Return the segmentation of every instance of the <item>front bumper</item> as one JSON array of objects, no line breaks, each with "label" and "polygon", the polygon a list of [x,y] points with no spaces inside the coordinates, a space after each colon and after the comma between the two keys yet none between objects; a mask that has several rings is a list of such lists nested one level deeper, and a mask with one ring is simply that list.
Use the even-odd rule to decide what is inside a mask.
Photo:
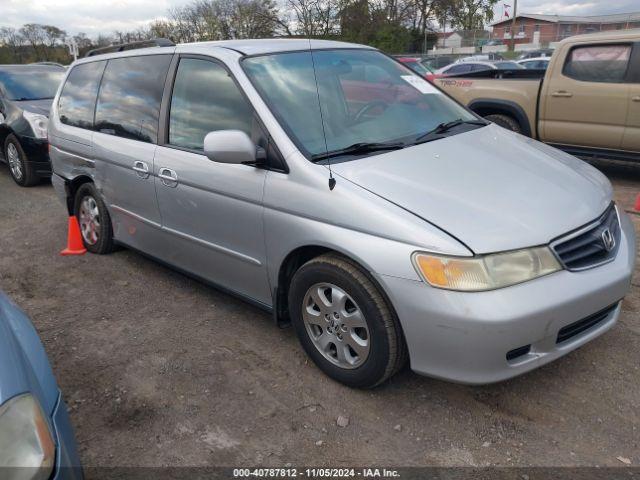
[{"label": "front bumper", "polygon": [[[421,282],[380,275],[376,276],[393,303],[404,331],[409,351],[411,367],[417,373],[467,384],[485,384],[501,381],[537,368],[577,348],[605,332],[615,324],[620,313],[620,302],[629,290],[636,257],[635,234],[633,225],[627,215],[621,214],[622,233],[620,246],[616,259],[611,263],[581,272],[562,271],[515,286],[487,292],[456,292],[433,288]],[[596,324],[563,342],[557,343],[558,333],[562,328],[586,318],[611,306],[614,307]],[[507,361],[507,352],[530,345],[529,352]]]},{"label": "front bumper", "polygon": [[52,423],[55,431],[56,447],[56,462],[52,480],[82,480],[83,476],[72,426],[68,414],[66,405],[60,395],[57,403],[52,415]]},{"label": "front bumper", "polygon": [[52,172],[48,149],[48,141],[45,139],[40,139],[23,136],[18,138],[19,141],[27,157],[27,161],[39,177],[44,178],[50,177]]}]

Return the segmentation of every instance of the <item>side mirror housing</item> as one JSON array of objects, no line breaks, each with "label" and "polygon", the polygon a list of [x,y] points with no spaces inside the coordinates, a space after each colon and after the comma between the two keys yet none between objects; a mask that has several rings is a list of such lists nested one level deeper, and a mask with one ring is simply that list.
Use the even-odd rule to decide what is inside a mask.
[{"label": "side mirror housing", "polygon": [[233,164],[255,164],[258,159],[258,148],[246,133],[239,130],[222,130],[210,132],[206,135],[204,141],[204,153],[210,160],[222,163]]}]

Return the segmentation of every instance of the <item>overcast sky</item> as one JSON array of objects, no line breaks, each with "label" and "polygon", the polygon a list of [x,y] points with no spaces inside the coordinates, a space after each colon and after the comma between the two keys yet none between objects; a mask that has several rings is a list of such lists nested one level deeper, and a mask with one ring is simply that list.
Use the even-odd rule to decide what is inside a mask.
[{"label": "overcast sky", "polygon": [[[165,16],[168,8],[185,4],[190,0],[0,0],[0,26],[19,27],[26,23],[39,23],[55,25],[72,34],[83,32],[92,37],[102,33],[110,33],[116,30],[133,30],[146,24],[150,21]],[[570,15],[596,15],[612,13],[626,13],[640,10],[640,2],[636,0],[519,0],[519,12]],[[495,10],[495,20],[501,20],[503,3],[513,5],[513,0],[500,0]]]}]

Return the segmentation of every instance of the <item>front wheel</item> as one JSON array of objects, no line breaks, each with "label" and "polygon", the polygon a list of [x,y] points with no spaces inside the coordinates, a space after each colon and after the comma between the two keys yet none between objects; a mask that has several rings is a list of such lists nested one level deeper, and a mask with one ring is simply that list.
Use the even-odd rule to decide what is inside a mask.
[{"label": "front wheel", "polygon": [[95,186],[91,183],[84,183],[78,190],[75,197],[74,213],[78,220],[84,245],[87,250],[93,253],[102,254],[111,253],[114,249],[113,234],[110,216],[104,203]]},{"label": "front wheel", "polygon": [[522,129],[518,121],[512,117],[508,115],[500,114],[492,114],[484,117],[485,119],[494,123],[497,125],[517,133],[522,133]]},{"label": "front wheel", "polygon": [[399,370],[406,362],[406,349],[399,324],[381,293],[360,267],[340,256],[329,254],[311,260],[302,266],[294,275],[289,294],[289,310],[298,337],[306,352],[321,370],[333,379],[352,387],[369,388],[380,384]]}]

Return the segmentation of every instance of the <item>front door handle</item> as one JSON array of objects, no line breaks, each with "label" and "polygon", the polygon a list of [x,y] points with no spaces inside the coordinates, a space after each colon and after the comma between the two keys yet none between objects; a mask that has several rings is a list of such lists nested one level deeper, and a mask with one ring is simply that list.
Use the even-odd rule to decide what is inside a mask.
[{"label": "front door handle", "polygon": [[573,96],[574,95],[570,92],[564,91],[559,91],[552,93],[553,98],[554,97],[565,98],[569,98]]},{"label": "front door handle", "polygon": [[158,176],[161,180],[162,184],[168,187],[175,188],[178,183],[178,177],[176,172],[166,167],[160,168]]},{"label": "front door handle", "polygon": [[148,165],[144,162],[140,161],[136,161],[135,163],[134,161],[133,169],[139,177],[144,179],[149,177],[149,170]]},{"label": "front door handle", "polygon": [[632,96],[632,101],[635,102],[640,102],[640,96],[634,96],[633,98]]}]

